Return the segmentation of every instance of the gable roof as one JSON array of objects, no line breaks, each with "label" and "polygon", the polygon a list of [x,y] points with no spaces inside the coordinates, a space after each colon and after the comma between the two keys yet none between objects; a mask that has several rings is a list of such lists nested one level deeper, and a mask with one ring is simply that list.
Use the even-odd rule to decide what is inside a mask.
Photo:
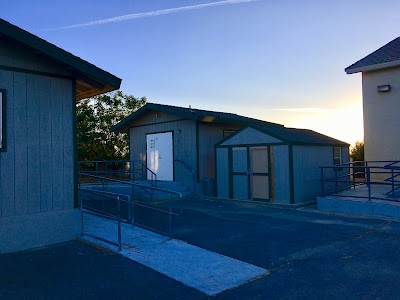
[{"label": "gable roof", "polygon": [[34,50],[38,54],[42,55],[49,59],[61,64],[71,71],[72,77],[76,78],[77,92],[77,100],[93,96],[114,90],[119,88],[121,83],[121,79],[74,55],[28,32],[0,18],[0,34],[1,38],[6,38],[23,44]]},{"label": "gable roof", "polygon": [[111,128],[110,130],[114,132],[126,132],[130,128],[132,123],[136,120],[140,118],[145,112],[152,111],[157,111],[177,115],[183,118],[198,121],[217,123],[236,124],[241,124],[245,125],[249,124],[272,125],[283,127],[283,125],[251,118],[242,116],[236,114],[212,111],[189,108],[180,107],[153,103],[148,103],[133,113]]},{"label": "gable roof", "polygon": [[360,72],[371,71],[391,67],[400,66],[400,36],[382,47],[370,54],[351,65],[345,69],[345,73],[350,74]]},{"label": "gable roof", "polygon": [[229,139],[238,134],[247,128],[252,128],[282,141],[283,143],[299,145],[330,145],[345,146],[349,146],[349,144],[344,142],[322,134],[309,129],[305,129],[289,128],[281,126],[266,126],[254,124],[251,124],[229,136],[216,145],[217,146],[222,144]]}]

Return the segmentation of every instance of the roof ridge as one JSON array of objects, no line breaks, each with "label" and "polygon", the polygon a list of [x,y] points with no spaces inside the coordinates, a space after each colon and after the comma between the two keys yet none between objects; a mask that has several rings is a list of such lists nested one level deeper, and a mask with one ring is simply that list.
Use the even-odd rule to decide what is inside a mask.
[{"label": "roof ridge", "polygon": [[196,108],[179,106],[166,104],[161,104],[152,102],[148,102],[144,105],[146,106],[147,104],[165,107],[182,109],[194,111],[204,112],[211,113],[217,113],[227,115],[236,116],[242,118],[248,119],[249,120],[253,120],[262,123],[270,124],[274,124],[279,126],[283,126],[284,125],[272,122],[271,122],[264,120],[257,119],[250,117],[241,115],[234,113],[226,112],[211,110],[200,109]]}]

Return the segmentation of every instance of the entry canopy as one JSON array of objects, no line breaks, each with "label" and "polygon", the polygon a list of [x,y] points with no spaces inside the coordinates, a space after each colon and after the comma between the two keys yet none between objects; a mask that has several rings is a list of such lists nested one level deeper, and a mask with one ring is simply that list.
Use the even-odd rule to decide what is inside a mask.
[{"label": "entry canopy", "polygon": [[26,31],[0,18],[0,39],[7,39],[22,44],[31,49],[36,55],[57,63],[65,68],[71,76],[69,77],[76,79],[76,99],[78,100],[101,94],[119,89],[121,83],[121,79],[74,55]]}]

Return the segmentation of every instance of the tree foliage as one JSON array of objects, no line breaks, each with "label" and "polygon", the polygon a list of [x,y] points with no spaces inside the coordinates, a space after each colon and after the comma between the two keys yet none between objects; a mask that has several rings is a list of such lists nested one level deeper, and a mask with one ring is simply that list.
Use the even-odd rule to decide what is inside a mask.
[{"label": "tree foliage", "polygon": [[364,156],[364,142],[362,141],[356,141],[356,143],[352,146],[351,147],[350,151],[350,155],[354,162],[355,161],[364,161],[365,157]]},{"label": "tree foliage", "polygon": [[110,128],[135,111],[146,103],[146,97],[137,98],[132,95],[126,95],[121,90],[82,100],[77,105],[77,130],[78,160],[116,160],[129,158],[128,145],[128,136],[124,133],[117,133],[110,132]]}]

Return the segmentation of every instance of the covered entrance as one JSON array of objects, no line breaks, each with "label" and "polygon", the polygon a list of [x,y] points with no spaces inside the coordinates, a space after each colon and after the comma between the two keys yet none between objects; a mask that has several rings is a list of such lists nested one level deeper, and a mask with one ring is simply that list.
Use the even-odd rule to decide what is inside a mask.
[{"label": "covered entrance", "polygon": [[244,199],[266,201],[270,201],[271,197],[270,180],[270,146],[260,146],[258,147],[233,147],[228,150],[231,154],[232,159],[230,176],[232,184],[229,192],[234,199]]},{"label": "covered entrance", "polygon": [[[157,180],[172,181],[174,180],[173,175],[173,136],[172,132],[165,132],[161,133],[148,134],[146,135],[147,151],[147,168],[151,170],[157,176]],[[150,180],[155,179],[151,177],[154,175],[149,171],[147,173],[147,179]]]}]

